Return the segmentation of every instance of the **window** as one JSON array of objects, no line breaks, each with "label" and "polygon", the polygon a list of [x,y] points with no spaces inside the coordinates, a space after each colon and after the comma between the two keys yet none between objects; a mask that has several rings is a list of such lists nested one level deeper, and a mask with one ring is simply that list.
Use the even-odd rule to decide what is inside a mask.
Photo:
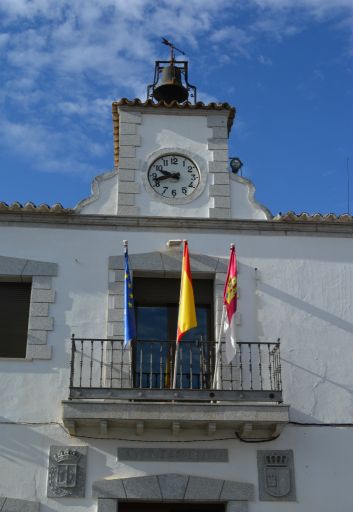
[{"label": "window", "polygon": [[[150,278],[134,277],[134,289],[137,330],[137,341],[135,345],[133,357],[134,369],[134,386],[148,388],[156,388],[170,387],[170,381],[173,372],[180,288],[180,279],[166,278]],[[193,283],[198,326],[185,334],[180,345],[177,387],[196,388],[208,387],[213,354],[210,348],[210,344],[213,340],[213,280],[207,279],[194,279]]]},{"label": "window", "polygon": [[29,315],[31,288],[31,283],[15,282],[0,282],[0,357],[17,358],[22,358],[26,357],[26,351]]}]

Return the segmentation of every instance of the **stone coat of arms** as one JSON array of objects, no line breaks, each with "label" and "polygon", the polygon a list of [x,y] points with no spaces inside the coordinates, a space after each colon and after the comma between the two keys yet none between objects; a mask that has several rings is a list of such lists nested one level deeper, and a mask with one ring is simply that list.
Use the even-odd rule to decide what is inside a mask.
[{"label": "stone coat of arms", "polygon": [[62,447],[52,446],[50,450],[48,480],[47,497],[80,497],[84,496],[85,480],[85,447]]},{"label": "stone coat of arms", "polygon": [[259,484],[259,497],[261,501],[296,501],[293,452],[292,450],[259,450],[257,453]]},{"label": "stone coat of arms", "polygon": [[286,455],[276,455],[272,455],[266,456],[266,465],[264,469],[265,475],[265,488],[268,494],[275,497],[281,497],[285,496],[290,492],[291,488],[291,480],[290,469],[287,463],[287,459]]}]

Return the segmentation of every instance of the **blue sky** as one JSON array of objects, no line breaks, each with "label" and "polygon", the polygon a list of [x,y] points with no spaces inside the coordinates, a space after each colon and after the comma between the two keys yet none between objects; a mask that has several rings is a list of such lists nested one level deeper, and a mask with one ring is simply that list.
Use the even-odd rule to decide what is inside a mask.
[{"label": "blue sky", "polygon": [[256,198],[275,214],[289,210],[340,214],[347,211],[347,156],[351,175],[352,188],[350,211],[353,212],[353,0],[122,0],[0,0],[0,200],[10,204],[15,201],[53,204],[59,202],[70,208],[89,194],[93,176],[113,168],[111,102],[122,97],[146,97],[146,85],[152,82],[155,59],[167,57],[168,51],[160,42],[161,37],[170,38],[187,53],[190,64],[190,81],[198,87],[199,100],[205,101],[227,101],[238,109],[230,140],[230,154],[239,156],[244,163],[244,176],[250,178],[256,186]]}]

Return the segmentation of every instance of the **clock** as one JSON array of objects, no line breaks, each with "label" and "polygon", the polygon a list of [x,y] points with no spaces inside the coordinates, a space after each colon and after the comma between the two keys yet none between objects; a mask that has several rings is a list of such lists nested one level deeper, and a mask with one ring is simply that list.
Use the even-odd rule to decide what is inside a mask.
[{"label": "clock", "polygon": [[147,183],[149,188],[162,199],[168,200],[169,203],[181,203],[192,199],[198,194],[201,181],[201,175],[198,167],[192,159],[185,155],[173,152],[173,153],[164,154],[155,159],[149,166],[147,172]]}]

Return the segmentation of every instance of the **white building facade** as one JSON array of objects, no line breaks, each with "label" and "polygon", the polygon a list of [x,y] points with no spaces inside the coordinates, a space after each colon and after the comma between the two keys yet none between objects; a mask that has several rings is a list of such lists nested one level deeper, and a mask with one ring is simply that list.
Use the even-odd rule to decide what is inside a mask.
[{"label": "white building facade", "polygon": [[[58,206],[0,205],[0,285],[3,314],[0,318],[0,372],[1,392],[0,453],[0,508],[1,512],[85,510],[107,512],[154,509],[247,512],[293,511],[352,512],[353,437],[352,363],[353,300],[352,223],[351,217],[283,215],[275,218],[255,200],[253,184],[228,171],[228,139],[235,112],[228,104],[173,104],[121,100],[113,105],[115,169],[94,179],[91,196],[71,211]],[[188,240],[200,327],[184,341],[177,389],[171,389],[174,348],[173,340],[182,254],[181,240]],[[238,266],[237,355],[230,366],[223,359],[217,386],[213,386],[215,343],[220,327],[224,285],[231,242],[236,246]],[[131,271],[133,275],[138,341],[123,351],[124,313],[124,240],[128,240]]]}]

